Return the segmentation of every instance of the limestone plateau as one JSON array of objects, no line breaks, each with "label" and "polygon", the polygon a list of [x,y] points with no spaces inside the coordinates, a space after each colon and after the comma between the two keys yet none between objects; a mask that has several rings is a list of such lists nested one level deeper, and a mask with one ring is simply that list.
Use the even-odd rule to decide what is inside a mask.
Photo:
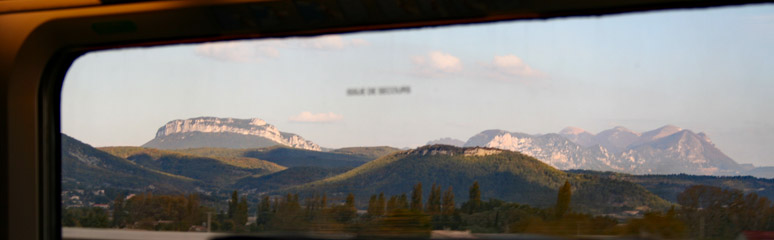
[{"label": "limestone plateau", "polygon": [[293,133],[282,132],[274,126],[259,118],[245,119],[206,117],[200,117],[182,120],[173,120],[158,129],[156,137],[142,146],[150,148],[167,149],[180,149],[205,147],[228,148],[253,148],[268,147],[278,145],[308,150],[321,151],[320,146]]}]

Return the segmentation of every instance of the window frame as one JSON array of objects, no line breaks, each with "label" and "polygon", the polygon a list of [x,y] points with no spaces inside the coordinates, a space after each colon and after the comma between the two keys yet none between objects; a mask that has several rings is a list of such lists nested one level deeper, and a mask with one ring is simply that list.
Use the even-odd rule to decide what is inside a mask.
[{"label": "window frame", "polygon": [[[81,39],[77,36],[66,36],[69,29],[82,28],[84,23],[117,19],[164,19],[181,12],[205,12],[212,7],[255,3],[264,1],[252,1],[227,0],[223,1],[205,1],[175,5],[167,1],[92,6],[20,12],[0,13],[0,26],[7,26],[14,15],[34,18],[39,23],[30,23],[13,31],[24,38],[21,43],[12,42],[2,49],[10,48],[15,54],[9,60],[0,58],[1,104],[6,107],[24,100],[35,99],[34,109],[16,108],[12,110],[4,109],[0,114],[3,119],[0,135],[7,141],[20,136],[22,142],[15,145],[5,143],[0,146],[0,153],[8,159],[0,164],[0,175],[5,181],[0,190],[0,206],[9,206],[0,212],[2,222],[7,222],[0,227],[0,232],[5,232],[10,238],[45,239],[61,239],[61,155],[60,112],[61,90],[65,75],[74,61],[84,54],[92,51],[130,47],[205,42],[209,41],[314,35],[363,31],[370,31],[472,23],[485,23],[508,20],[543,19],[557,17],[599,15],[652,10],[737,5],[773,1],[732,1],[726,0],[704,1],[669,1],[646,0],[639,3],[624,3],[585,8],[578,6],[574,9],[554,9],[543,13],[539,8],[533,13],[504,14],[492,17],[463,16],[457,19],[437,19],[338,26],[306,26],[306,29],[268,33],[259,30],[228,32],[216,27],[188,32],[175,32],[171,34],[147,33],[141,36],[128,35]],[[31,169],[36,182],[24,184],[33,190],[21,192],[10,186],[11,177],[20,174],[11,172]],[[20,215],[13,215],[23,210],[36,213],[34,217],[20,220],[25,223],[36,223],[19,229],[12,228],[9,222]],[[26,81],[36,87],[24,87],[24,92],[10,94],[10,86]],[[19,202],[19,198],[29,200],[24,206],[10,206],[9,203]],[[17,196],[11,199],[11,194],[24,194],[30,191],[35,192],[32,196]],[[14,160],[15,156],[23,158],[34,155],[33,159]],[[23,124],[33,124],[34,131],[23,131],[30,127]],[[4,45],[9,38],[0,38],[0,42]],[[18,161],[33,161],[19,166]],[[14,98],[26,94],[34,97]],[[26,147],[17,149],[11,147],[20,145]],[[214,18],[200,17],[199,21]],[[21,124],[25,119],[33,122]],[[23,109],[22,113],[13,111]]]}]

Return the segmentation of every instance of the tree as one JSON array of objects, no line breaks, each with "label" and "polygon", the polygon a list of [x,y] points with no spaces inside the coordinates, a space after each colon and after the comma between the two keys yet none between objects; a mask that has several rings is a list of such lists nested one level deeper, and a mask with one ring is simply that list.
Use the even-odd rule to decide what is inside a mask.
[{"label": "tree", "polygon": [[385,194],[381,193],[377,196],[378,195],[372,195],[369,201],[369,205],[367,210],[369,215],[369,216],[374,217],[382,216],[384,215],[385,207],[385,200],[384,195]]},{"label": "tree", "polygon": [[455,209],[454,194],[451,185],[443,195],[442,204],[442,214],[448,216],[454,215]]},{"label": "tree", "polygon": [[345,206],[349,209],[353,211],[356,211],[355,202],[355,198],[353,194],[351,193],[349,193],[347,197],[345,202]]},{"label": "tree", "polygon": [[264,196],[260,202],[260,203],[257,209],[257,216],[256,223],[259,225],[264,225],[268,223],[270,219],[272,214],[271,207],[271,201],[269,197],[270,196]]},{"label": "tree", "polygon": [[108,221],[109,216],[105,210],[101,208],[97,207],[90,208],[86,208],[86,212],[85,217],[80,220],[80,222],[83,227],[96,228],[108,228],[110,225],[109,219]]},{"label": "tree", "polygon": [[774,211],[768,198],[759,196],[753,192],[746,194],[740,190],[734,189],[724,189],[712,186],[695,185],[687,188],[678,195],[678,203],[682,206],[679,215],[685,223],[690,236],[698,238],[721,238],[726,239],[735,237],[742,231],[769,231],[774,230],[772,223],[774,216]]},{"label": "tree", "polygon": [[279,198],[275,198],[272,203],[271,212],[272,214],[276,214],[278,211],[279,207],[279,203],[280,199]]},{"label": "tree", "polygon": [[404,192],[403,195],[402,193],[398,199],[397,204],[397,209],[409,209],[409,205],[408,201],[407,196]]},{"label": "tree", "polygon": [[113,226],[119,228],[123,228],[125,225],[127,214],[125,208],[125,197],[123,194],[119,194],[116,198],[113,203]]},{"label": "tree", "polygon": [[229,219],[233,219],[235,211],[237,210],[238,200],[238,194],[236,190],[232,192],[231,199],[228,205],[228,209],[227,216]]},{"label": "tree", "polygon": [[661,239],[685,239],[686,225],[676,217],[674,206],[672,208],[665,214],[658,212],[646,212],[642,218],[631,219],[626,226],[626,233],[630,235],[639,235],[641,236],[646,234]]},{"label": "tree", "polygon": [[384,193],[380,193],[377,198],[375,211],[376,216],[382,216],[384,215],[385,207],[385,200]]},{"label": "tree", "polygon": [[479,185],[477,181],[474,181],[474,182],[470,188],[469,193],[469,200],[467,205],[468,213],[471,214],[479,210],[481,206],[481,194]]},{"label": "tree", "polygon": [[234,214],[233,220],[235,225],[235,230],[239,231],[243,230],[248,218],[248,206],[247,201],[245,196],[242,196],[241,200],[240,201],[237,205],[236,210]]},{"label": "tree", "polygon": [[353,219],[356,215],[355,198],[353,194],[349,193],[347,197],[344,205],[339,205],[331,207],[331,214],[338,222],[343,223],[347,223]]},{"label": "tree", "polygon": [[320,205],[321,205],[321,209],[323,209],[324,210],[327,206],[327,195],[328,194],[324,193],[323,194]]},{"label": "tree", "polygon": [[390,198],[387,202],[386,207],[386,211],[388,214],[393,212],[398,209],[397,205],[398,197],[394,195],[390,197]]},{"label": "tree", "polygon": [[559,189],[558,194],[556,205],[556,214],[557,218],[561,218],[562,217],[570,210],[571,196],[571,187],[570,182],[566,180],[563,186]]},{"label": "tree", "polygon": [[422,202],[422,186],[421,182],[415,185],[413,190],[412,192],[410,209],[413,211],[417,212],[421,212],[422,210],[423,203]]},{"label": "tree", "polygon": [[304,228],[304,213],[301,209],[301,206],[299,202],[298,194],[292,194],[288,193],[282,201],[278,200],[276,213],[273,215],[269,224],[269,228],[279,230],[298,230]]},{"label": "tree", "polygon": [[433,184],[431,188],[431,192],[428,198],[427,204],[426,207],[426,213],[430,214],[431,215],[439,215],[441,211],[441,193],[440,186]]},{"label": "tree", "polygon": [[65,226],[79,227],[96,228],[106,228],[110,227],[109,215],[104,209],[97,207],[84,207],[80,208],[71,208],[63,210],[62,225]]},{"label": "tree", "polygon": [[368,206],[367,211],[368,215],[373,216],[377,215],[376,214],[376,206],[377,196],[375,195],[371,195]]},{"label": "tree", "polygon": [[326,198],[320,196],[316,194],[315,194],[311,197],[307,197],[305,200],[306,217],[308,221],[312,221],[316,219],[324,209],[323,202],[327,200],[323,199],[321,201],[321,198]]},{"label": "tree", "polygon": [[460,214],[456,212],[456,206],[455,206],[453,189],[451,185],[443,195],[442,199],[441,220],[439,225],[439,229],[449,228],[453,229],[457,229],[461,222]]},{"label": "tree", "polygon": [[234,227],[233,226],[232,222],[228,219],[227,218],[227,213],[224,213],[221,209],[217,215],[216,214],[216,219],[214,223],[213,221],[212,229],[216,231],[225,231],[230,230]]},{"label": "tree", "polygon": [[188,230],[191,226],[196,225],[201,223],[202,217],[202,208],[201,210],[199,195],[197,194],[189,194],[185,199],[186,204],[185,205],[185,216],[183,216],[179,227],[181,231],[182,230]]}]

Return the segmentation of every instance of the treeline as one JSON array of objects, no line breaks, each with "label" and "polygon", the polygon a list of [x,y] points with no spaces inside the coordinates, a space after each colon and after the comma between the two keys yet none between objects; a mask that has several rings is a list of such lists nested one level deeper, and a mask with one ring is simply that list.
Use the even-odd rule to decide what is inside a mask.
[{"label": "treeline", "polygon": [[682,206],[679,212],[680,218],[686,223],[688,235],[699,238],[722,238],[726,239],[735,238],[743,231],[774,231],[774,208],[768,198],[759,196],[755,193],[744,194],[742,191],[734,189],[723,189],[711,186],[690,186],[678,196],[678,203]]},{"label": "treeline", "polygon": [[441,196],[440,186],[434,186],[426,205],[422,199],[422,188],[421,183],[415,186],[410,196],[404,194],[387,197],[382,193],[371,196],[367,209],[364,213],[359,213],[356,207],[354,194],[349,193],[342,204],[329,204],[327,194],[315,195],[304,200],[302,205],[297,194],[288,194],[282,198],[271,198],[265,195],[259,203],[256,214],[256,221],[248,227],[253,231],[304,231],[327,232],[345,232],[356,233],[362,236],[387,236],[395,234],[408,235],[415,237],[429,237],[432,219],[452,219],[454,211],[453,195],[448,190],[445,196]]},{"label": "treeline", "polygon": [[[506,202],[496,199],[482,200],[479,182],[475,182],[468,189],[468,201],[456,205],[452,186],[442,192],[442,186],[433,184],[427,199],[423,199],[422,183],[417,183],[409,194],[387,196],[383,193],[371,195],[366,211],[359,212],[355,205],[355,196],[350,192],[342,202],[331,203],[327,194],[320,194],[301,199],[298,194],[287,194],[283,196],[263,196],[256,206],[254,214],[249,214],[247,198],[234,191],[229,202],[227,211],[215,213],[213,208],[201,206],[197,195],[177,196],[155,196],[151,194],[140,194],[128,199],[120,195],[113,203],[112,215],[100,208],[83,208],[65,209],[62,221],[64,226],[128,228],[137,229],[187,231],[205,231],[210,213],[210,230],[225,232],[262,232],[285,231],[338,232],[356,233],[361,236],[389,237],[397,234],[418,237],[428,237],[431,230],[469,230],[480,233],[523,233],[553,235],[606,235],[668,238],[723,239],[734,238],[744,231],[774,231],[774,208],[769,200],[756,194],[708,186],[691,186],[679,195],[678,206],[664,212],[645,212],[642,217],[623,220],[609,216],[596,216],[580,213],[571,208],[572,196],[572,186],[568,181],[558,189],[555,204],[548,208],[537,208],[526,205]],[[254,216],[256,221],[248,221],[250,215]]]},{"label": "treeline", "polygon": [[199,225],[206,219],[205,212],[212,211],[209,207],[201,206],[199,198],[197,194],[185,195],[154,195],[150,193],[133,195],[129,200],[123,195],[119,194],[113,202],[111,213],[104,209],[98,207],[82,208],[71,208],[63,209],[62,218],[62,225],[68,227],[103,227],[126,228],[154,230],[189,231],[192,226]]}]

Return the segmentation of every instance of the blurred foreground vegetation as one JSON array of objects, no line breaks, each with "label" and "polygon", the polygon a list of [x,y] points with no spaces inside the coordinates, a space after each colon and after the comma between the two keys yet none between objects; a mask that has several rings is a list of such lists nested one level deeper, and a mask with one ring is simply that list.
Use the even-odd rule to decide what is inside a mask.
[{"label": "blurred foreground vegetation", "polygon": [[752,193],[746,194],[737,190],[699,185],[689,187],[678,196],[678,204],[667,211],[647,211],[634,217],[623,218],[619,216],[583,214],[571,209],[572,195],[571,185],[567,182],[557,190],[556,201],[552,207],[541,208],[493,199],[483,200],[477,181],[469,189],[468,201],[456,205],[453,189],[432,184],[428,198],[423,200],[421,183],[416,184],[408,194],[388,196],[381,194],[371,196],[367,209],[357,211],[354,194],[331,198],[326,194],[319,194],[301,199],[296,193],[282,196],[262,196],[258,204],[251,211],[245,197],[234,191],[225,211],[202,205],[198,195],[155,195],[148,193],[129,197],[117,196],[110,209],[96,208],[63,208],[62,226],[101,228],[118,228],[173,231],[208,231],[246,233],[253,232],[291,232],[350,233],[369,238],[389,238],[400,237],[429,238],[431,230],[459,230],[477,233],[519,233],[568,236],[608,235],[668,239],[733,239],[743,231],[774,231],[774,208],[770,200]]}]

